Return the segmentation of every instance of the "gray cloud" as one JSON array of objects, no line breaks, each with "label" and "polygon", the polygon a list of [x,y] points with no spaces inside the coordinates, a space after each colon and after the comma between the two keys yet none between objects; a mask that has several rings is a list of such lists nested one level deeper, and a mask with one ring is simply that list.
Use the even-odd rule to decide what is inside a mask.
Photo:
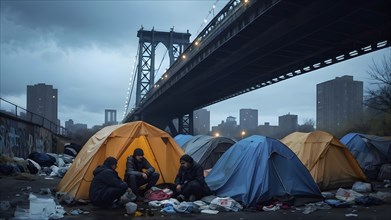
[{"label": "gray cloud", "polygon": [[88,47],[95,44],[105,47],[119,47],[124,44],[134,43],[136,39],[136,32],[142,25],[146,28],[150,29],[154,27],[158,30],[168,30],[172,27],[179,31],[185,31],[192,28],[192,33],[196,35],[197,27],[188,24],[194,24],[194,16],[189,16],[189,11],[199,11],[204,13],[200,13],[197,23],[202,24],[202,17],[208,15],[206,8],[210,7],[214,1],[139,1],[22,1],[2,1],[1,13],[3,30],[1,36],[2,43],[12,44],[15,46],[26,46],[37,40],[53,40],[61,47]]},{"label": "gray cloud", "polygon": [[[117,109],[118,120],[122,120],[123,109],[138,45],[137,32],[143,24],[146,30],[154,29],[168,32],[173,26],[175,31],[182,32],[190,31],[193,40],[203,23],[203,19],[208,15],[215,0],[204,1],[76,1],[1,1],[0,26],[1,49],[0,54],[0,96],[23,107],[25,106],[26,86],[41,83],[52,84],[59,92],[59,116],[63,125],[65,120],[72,119],[77,123],[87,123],[89,127],[104,122],[104,108]],[[254,91],[250,93],[207,107],[211,112],[211,124],[215,125],[230,116],[239,117],[239,108],[251,108],[259,110],[259,124],[268,121],[275,125],[279,115],[290,113],[299,115],[299,118],[315,118],[315,84],[344,75],[354,75],[355,80],[367,81],[365,70],[372,59],[379,60],[384,52],[379,51],[314,72]],[[216,13],[227,3],[221,0],[217,4]],[[165,59],[159,73],[168,67],[168,60]],[[163,57],[165,48],[159,48],[157,57]]]}]

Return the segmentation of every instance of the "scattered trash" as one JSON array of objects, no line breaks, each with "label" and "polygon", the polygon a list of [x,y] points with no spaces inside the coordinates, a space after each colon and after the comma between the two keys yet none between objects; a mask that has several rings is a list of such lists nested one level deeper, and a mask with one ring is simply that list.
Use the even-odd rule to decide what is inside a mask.
[{"label": "scattered trash", "polygon": [[358,215],[353,213],[349,213],[344,215],[347,217],[358,217]]},{"label": "scattered trash", "polygon": [[385,192],[377,191],[379,192],[369,194],[369,196],[372,196],[382,200],[383,202],[387,203],[391,203],[391,193],[389,192]]},{"label": "scattered trash", "polygon": [[74,203],[74,198],[68,194],[66,194],[62,196],[62,201],[66,202],[64,203],[70,204]]},{"label": "scattered trash", "polygon": [[132,202],[128,202],[127,204],[126,202],[125,208],[126,206],[126,211],[128,214],[132,214],[136,212],[137,208],[137,204],[136,204]]},{"label": "scattered trash", "polygon": [[64,192],[57,192],[55,193],[55,197],[58,201],[62,201],[64,196],[67,194]]},{"label": "scattered trash", "polygon": [[341,208],[345,207],[349,207],[351,206],[349,202],[348,204],[348,202],[335,199],[328,199],[324,200],[324,202],[333,207]]},{"label": "scattered trash", "polygon": [[391,181],[389,180],[384,180],[383,183],[385,188],[387,188],[391,187]]},{"label": "scattered trash", "polygon": [[173,205],[171,204],[165,204],[164,208],[160,210],[162,211],[159,212],[170,213],[176,213],[176,212]]},{"label": "scattered trash", "polygon": [[345,201],[349,203],[353,203],[356,198],[363,196],[363,194],[361,194],[353,190],[348,190],[341,188],[340,187],[337,191],[336,196],[334,196],[338,199]]},{"label": "scattered trash", "polygon": [[243,209],[242,205],[233,199],[229,197],[225,197],[219,198],[221,197],[216,197],[211,201],[209,206],[211,209],[225,211],[232,211],[236,212]]},{"label": "scattered trash", "polygon": [[69,211],[69,214],[73,215],[88,214],[90,213],[81,209],[73,209]]},{"label": "scattered trash", "polygon": [[372,190],[371,184],[370,183],[366,183],[358,181],[353,184],[352,189],[353,190],[357,192],[363,193],[367,192],[371,192]]},{"label": "scattered trash", "polygon": [[326,199],[330,199],[335,198],[335,195],[331,192],[321,192],[323,197]]},{"label": "scattered trash", "polygon": [[331,206],[330,206],[326,203],[322,201],[315,203],[311,203],[305,204],[305,207],[302,213],[304,214],[308,214],[313,212],[319,209],[325,210],[326,209],[331,209]]},{"label": "scattered trash", "polygon": [[375,197],[369,196],[363,196],[355,199],[355,204],[359,205],[370,206],[375,205],[379,205],[383,203],[384,202],[380,199]]},{"label": "scattered trash", "polygon": [[212,214],[217,214],[220,212],[217,210],[203,209],[205,210],[201,210],[201,213]]},{"label": "scattered trash", "polygon": [[55,214],[56,212],[56,205],[53,199],[54,198],[44,197],[40,197],[31,193],[30,194],[29,198],[30,202],[30,206],[29,219],[49,219],[50,216]]},{"label": "scattered trash", "polygon": [[33,187],[28,186],[20,189],[22,190],[20,191],[25,192],[31,192],[32,188]]},{"label": "scattered trash", "polygon": [[51,194],[51,190],[48,188],[41,188],[39,193],[43,195],[50,195]]},{"label": "scattered trash", "polygon": [[143,213],[139,211],[136,211],[134,214],[135,217],[138,217],[143,216]]},{"label": "scattered trash", "polygon": [[174,208],[176,212],[185,213],[199,213],[200,211],[198,206],[192,202],[181,202],[178,206],[174,206]]},{"label": "scattered trash", "polygon": [[18,205],[15,210],[14,215],[15,219],[29,219],[29,209],[26,209],[20,208]]},{"label": "scattered trash", "polygon": [[265,211],[276,211],[280,209],[280,205],[278,204],[276,205],[271,205],[262,207],[262,210]]}]

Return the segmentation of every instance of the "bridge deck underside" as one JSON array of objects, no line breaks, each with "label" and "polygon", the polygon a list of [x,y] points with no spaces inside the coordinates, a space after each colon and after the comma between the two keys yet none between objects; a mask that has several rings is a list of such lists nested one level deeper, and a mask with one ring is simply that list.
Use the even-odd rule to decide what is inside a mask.
[{"label": "bridge deck underside", "polygon": [[[245,90],[250,91],[262,84],[284,75],[286,79],[295,75],[294,71],[302,69],[300,74],[304,73],[303,68],[308,67],[314,71],[314,65],[321,63],[320,67],[326,66],[324,61],[333,58],[332,64],[338,62],[335,58],[341,55],[345,55],[354,50],[358,50],[369,45],[386,40],[390,41],[391,31],[390,1],[371,0],[345,1],[295,1],[281,1],[261,15],[209,55],[166,91],[140,108],[142,119],[162,127],[168,120],[188,113],[196,109],[209,105]],[[214,44],[220,39],[224,39],[229,29],[220,32],[210,45]],[[257,9],[256,4],[240,16],[244,17]],[[239,25],[234,22],[230,26]],[[287,73],[293,73],[288,78]],[[357,51],[359,55],[363,51]],[[240,22],[240,17],[236,22]]]}]

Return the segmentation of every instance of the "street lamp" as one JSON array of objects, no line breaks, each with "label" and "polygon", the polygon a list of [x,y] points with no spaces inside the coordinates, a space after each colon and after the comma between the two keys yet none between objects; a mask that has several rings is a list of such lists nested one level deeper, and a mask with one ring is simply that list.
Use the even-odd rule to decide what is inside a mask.
[{"label": "street lamp", "polygon": [[243,139],[243,138],[246,133],[247,132],[243,131],[241,133],[241,139]]},{"label": "street lamp", "polygon": [[215,134],[215,137],[219,137],[220,135],[217,131]]}]

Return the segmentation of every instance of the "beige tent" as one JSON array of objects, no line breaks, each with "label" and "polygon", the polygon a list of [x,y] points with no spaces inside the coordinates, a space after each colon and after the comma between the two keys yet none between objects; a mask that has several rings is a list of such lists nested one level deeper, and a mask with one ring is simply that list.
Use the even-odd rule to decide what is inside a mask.
[{"label": "beige tent", "polygon": [[93,176],[93,170],[99,165],[103,164],[104,160],[109,156],[117,158],[118,162],[117,173],[123,179],[126,167],[126,160],[129,155],[132,155],[135,148],[142,148],[144,152],[145,157],[160,175],[159,183],[173,182],[180,166],[179,162],[180,158],[184,153],[171,136],[165,132],[153,126],[140,121],[116,125],[108,126],[100,130],[88,140],[76,157],[72,165],[58,185],[58,191],[65,192],[76,199],[89,199],[89,189]]},{"label": "beige tent", "polygon": [[291,149],[308,169],[321,190],[342,187],[349,187],[356,181],[362,181],[367,179],[354,157],[350,152],[347,147],[342,144],[339,140],[330,134],[322,131],[315,131],[309,133],[295,132],[283,138],[281,141]]}]

